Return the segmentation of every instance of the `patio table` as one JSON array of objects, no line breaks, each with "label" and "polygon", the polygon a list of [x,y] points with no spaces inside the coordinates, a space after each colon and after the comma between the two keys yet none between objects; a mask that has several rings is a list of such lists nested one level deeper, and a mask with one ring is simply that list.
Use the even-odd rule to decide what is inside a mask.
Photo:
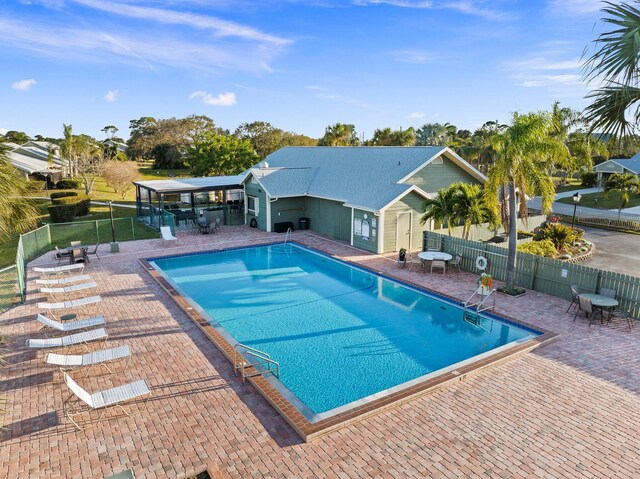
[{"label": "patio table", "polygon": [[[608,319],[610,319],[613,309],[619,305],[619,302],[614,298],[607,296],[599,294],[591,293],[586,293],[584,294],[580,294],[579,296],[589,299],[591,302],[592,306],[600,308],[602,312],[605,308],[609,311]],[[601,314],[601,322],[604,319]]]},{"label": "patio table", "polygon": [[426,261],[433,261],[434,259],[448,261],[452,259],[452,255],[447,253],[435,251],[425,251],[418,253],[418,256],[421,260]]}]

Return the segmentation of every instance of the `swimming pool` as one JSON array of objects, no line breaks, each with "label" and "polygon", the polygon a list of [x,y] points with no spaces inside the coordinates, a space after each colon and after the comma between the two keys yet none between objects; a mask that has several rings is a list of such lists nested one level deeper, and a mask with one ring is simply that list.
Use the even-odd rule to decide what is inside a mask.
[{"label": "swimming pool", "polygon": [[233,249],[192,255],[151,259],[148,263],[160,272],[232,344],[238,342],[267,353],[282,366],[279,380],[269,379],[310,421],[318,421],[447,371],[453,371],[467,363],[527,341],[541,333],[499,319],[492,315],[481,315],[477,326],[463,320],[463,309],[459,303],[420,290],[340,261],[313,250],[290,243]]}]

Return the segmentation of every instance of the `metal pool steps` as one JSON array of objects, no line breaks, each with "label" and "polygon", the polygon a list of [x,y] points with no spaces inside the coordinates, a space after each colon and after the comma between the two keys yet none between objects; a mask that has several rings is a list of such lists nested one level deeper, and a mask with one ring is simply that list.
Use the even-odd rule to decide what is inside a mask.
[{"label": "metal pool steps", "polygon": [[284,244],[287,244],[288,240],[289,242],[290,235],[292,231],[292,228],[289,227],[286,232],[285,241],[284,239]]},{"label": "metal pool steps", "polygon": [[[463,320],[472,325],[484,329],[481,325],[480,312],[495,309],[496,297],[496,289],[489,290],[489,294],[483,294],[483,290],[479,287],[464,304]],[[494,298],[491,305],[489,301],[490,298]]]},{"label": "metal pool steps", "polygon": [[280,363],[271,359],[269,354],[254,348],[238,343],[234,347],[234,355],[233,362],[235,376],[240,371],[243,384],[247,378],[271,373],[279,378],[280,370]]}]

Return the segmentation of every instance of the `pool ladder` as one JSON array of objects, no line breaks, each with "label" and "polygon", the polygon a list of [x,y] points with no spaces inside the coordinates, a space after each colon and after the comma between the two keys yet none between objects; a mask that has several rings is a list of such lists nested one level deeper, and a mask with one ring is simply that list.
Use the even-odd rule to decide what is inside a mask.
[{"label": "pool ladder", "polygon": [[[479,312],[490,310],[495,310],[496,298],[496,289],[492,289],[487,295],[482,294],[482,290],[479,286],[464,304],[463,320],[471,324],[480,328],[480,321]],[[492,304],[488,301],[491,297],[493,300]],[[468,308],[475,308],[475,310],[468,311]],[[480,297],[478,301],[477,295]]]},{"label": "pool ladder", "polygon": [[272,360],[269,354],[267,353],[240,343],[234,345],[234,355],[233,359],[234,369],[234,374],[236,375],[241,372],[242,382],[245,383],[246,378],[272,373],[278,378],[280,374],[280,364],[276,361]]}]

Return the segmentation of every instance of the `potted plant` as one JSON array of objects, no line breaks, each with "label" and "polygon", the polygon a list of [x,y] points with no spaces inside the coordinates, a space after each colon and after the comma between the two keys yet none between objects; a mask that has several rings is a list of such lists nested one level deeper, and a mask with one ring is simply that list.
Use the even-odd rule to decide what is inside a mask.
[{"label": "potted plant", "polygon": [[483,295],[488,295],[491,290],[493,282],[491,274],[486,273],[482,273],[478,281],[479,288],[477,292]]},{"label": "potted plant", "polygon": [[404,263],[406,260],[406,252],[407,252],[406,248],[400,248],[399,251],[398,263]]}]

